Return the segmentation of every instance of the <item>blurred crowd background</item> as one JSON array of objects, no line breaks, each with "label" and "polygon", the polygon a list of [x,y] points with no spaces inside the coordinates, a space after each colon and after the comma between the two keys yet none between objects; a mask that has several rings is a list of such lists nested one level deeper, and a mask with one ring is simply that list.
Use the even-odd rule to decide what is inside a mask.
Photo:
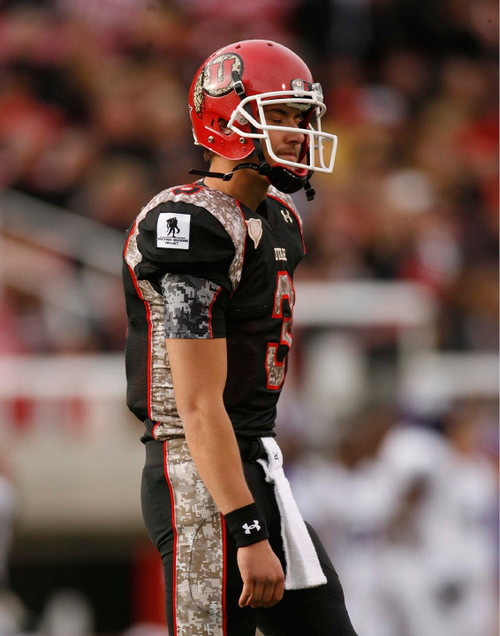
[{"label": "blurred crowd background", "polygon": [[[186,106],[186,93],[199,63],[221,44],[257,35],[283,42],[305,57],[324,87],[328,109],[325,127],[338,133],[340,141],[335,176],[314,179],[319,196],[305,209],[309,257],[299,276],[332,280],[373,279],[408,279],[422,281],[439,299],[440,346],[455,349],[495,349],[498,345],[498,63],[498,6],[490,0],[308,0],[261,0],[247,4],[219,1],[101,0],[41,0],[37,2],[4,2],[0,20],[0,58],[2,77],[0,100],[0,186],[29,194],[122,231],[128,227],[143,204],[158,190],[189,179],[188,169],[201,163],[200,152],[193,146]],[[75,334],[51,332],[34,300],[7,288],[2,301],[2,321],[10,331],[0,348],[34,351],[122,350],[125,318],[110,302],[87,328]]]},{"label": "blurred crowd background", "polygon": [[[192,180],[187,170],[204,166],[200,150],[193,146],[186,98],[193,75],[203,60],[218,47],[243,38],[268,38],[285,44],[307,60],[315,78],[322,83],[328,110],[322,127],[339,135],[339,145],[334,175],[315,175],[316,198],[311,204],[296,195],[304,219],[308,255],[296,274],[297,285],[351,283],[415,283],[434,306],[435,354],[461,354],[475,360],[493,360],[499,348],[498,225],[498,4],[491,0],[157,0],[0,0],[0,286],[0,357],[9,361],[93,355],[103,360],[123,352],[126,321],[119,274],[121,240],[142,206],[161,189]],[[334,349],[340,331],[355,342],[368,366],[368,389],[337,417],[323,410],[322,421],[332,424],[320,443],[303,430],[316,424],[300,392],[307,347],[319,335],[298,325],[292,374],[293,395],[285,393],[280,418],[283,445],[298,503],[323,536],[346,587],[347,601],[360,636],[492,636],[498,628],[498,394],[471,377],[463,382],[480,388],[417,408],[404,403],[392,388],[399,356],[394,328],[323,330],[318,337]],[[113,601],[122,612],[98,608],[88,589],[78,584],[81,571],[63,580],[71,589],[58,589],[57,571],[33,585],[37,533],[22,523],[26,494],[17,485],[16,460],[10,454],[12,444],[22,448],[35,407],[33,396],[5,392],[1,395],[0,508],[0,633],[164,635],[152,612],[132,612],[128,588]],[[36,417],[36,434],[57,439],[59,409],[52,405]],[[139,567],[127,551],[108,586]],[[65,402],[64,418],[77,421],[86,405]],[[9,365],[2,365],[2,384],[13,380]],[[49,541],[63,533],[66,556],[71,536],[59,529]],[[116,537],[107,534],[117,562]],[[119,437],[120,421],[110,428]]]}]

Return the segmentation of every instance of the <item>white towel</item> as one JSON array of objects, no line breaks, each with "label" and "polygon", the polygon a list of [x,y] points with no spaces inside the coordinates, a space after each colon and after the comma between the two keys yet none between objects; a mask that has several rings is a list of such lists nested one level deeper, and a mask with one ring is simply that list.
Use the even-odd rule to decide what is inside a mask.
[{"label": "white towel", "polygon": [[274,438],[268,437],[261,438],[267,454],[267,459],[256,460],[263,466],[266,476],[266,481],[274,484],[276,498],[281,518],[281,530],[286,561],[285,589],[290,590],[316,587],[326,583],[327,581],[322,569],[314,546],[293,496],[289,482],[283,471],[283,459],[281,451]]}]

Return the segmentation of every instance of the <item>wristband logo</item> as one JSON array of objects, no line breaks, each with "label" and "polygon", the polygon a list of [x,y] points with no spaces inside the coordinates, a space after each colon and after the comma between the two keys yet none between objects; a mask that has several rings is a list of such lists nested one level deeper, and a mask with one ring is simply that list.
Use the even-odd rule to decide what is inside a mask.
[{"label": "wristband logo", "polygon": [[242,527],[245,531],[245,534],[251,534],[254,529],[258,533],[261,529],[261,525],[260,527],[259,521],[254,519],[252,526],[247,523],[243,524]]}]

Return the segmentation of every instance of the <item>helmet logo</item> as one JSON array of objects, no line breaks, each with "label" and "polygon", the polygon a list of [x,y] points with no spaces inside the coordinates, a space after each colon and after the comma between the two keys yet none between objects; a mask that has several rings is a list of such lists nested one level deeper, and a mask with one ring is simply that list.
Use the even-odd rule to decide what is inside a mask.
[{"label": "helmet logo", "polygon": [[207,62],[207,63],[199,74],[196,80],[193,91],[193,101],[194,109],[198,116],[201,117],[205,104],[205,94],[215,98],[229,93],[233,88],[232,70],[236,71],[241,76],[243,69],[243,62],[240,56],[234,53],[225,53],[219,55]]},{"label": "helmet logo", "polygon": [[243,61],[236,53],[224,53],[207,62],[197,77],[193,90],[193,105],[196,113],[201,119],[205,104],[205,94],[214,97],[218,97],[229,93],[233,88],[232,70],[234,70],[241,76],[243,69]]},{"label": "helmet logo", "polygon": [[236,71],[241,76],[243,69],[243,63],[241,58],[235,53],[225,53],[216,57],[208,62],[204,69],[203,88],[208,95],[216,97],[229,93],[233,88],[232,71]]}]

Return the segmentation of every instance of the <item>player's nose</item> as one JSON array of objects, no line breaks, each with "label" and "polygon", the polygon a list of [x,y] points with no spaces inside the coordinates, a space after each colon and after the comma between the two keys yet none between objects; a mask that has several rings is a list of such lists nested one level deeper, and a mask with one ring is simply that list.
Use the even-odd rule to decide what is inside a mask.
[{"label": "player's nose", "polygon": [[287,132],[284,138],[284,142],[294,147],[301,146],[305,139],[305,134],[298,127],[296,130],[291,130]]}]

